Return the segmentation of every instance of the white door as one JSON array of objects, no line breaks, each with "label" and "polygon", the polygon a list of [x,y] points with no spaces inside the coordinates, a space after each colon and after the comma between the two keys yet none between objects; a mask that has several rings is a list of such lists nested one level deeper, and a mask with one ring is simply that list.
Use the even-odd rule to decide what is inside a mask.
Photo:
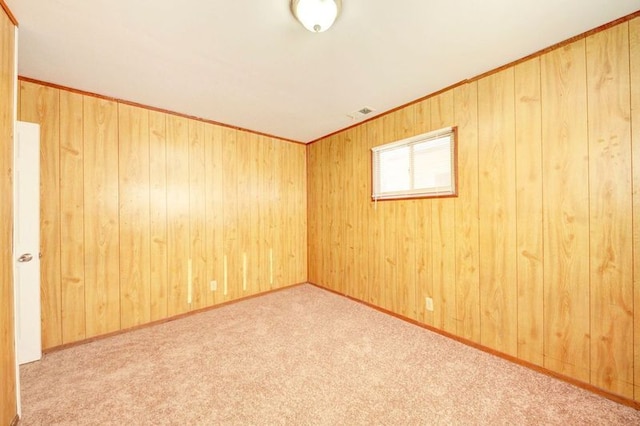
[{"label": "white door", "polygon": [[38,124],[22,122],[17,122],[14,150],[14,287],[16,302],[16,352],[18,363],[23,364],[41,359],[40,262],[39,254],[40,238],[39,232],[40,228],[39,176],[40,172],[40,129]]}]

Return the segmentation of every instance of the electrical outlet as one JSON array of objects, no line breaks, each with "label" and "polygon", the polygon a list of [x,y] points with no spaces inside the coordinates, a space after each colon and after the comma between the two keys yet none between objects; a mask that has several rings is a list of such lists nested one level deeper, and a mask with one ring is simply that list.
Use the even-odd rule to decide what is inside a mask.
[{"label": "electrical outlet", "polygon": [[433,311],[434,309],[433,303],[433,299],[430,297],[426,297],[425,301],[426,305],[426,310],[429,311]]},{"label": "electrical outlet", "polygon": [[211,282],[210,280],[210,290],[212,291],[216,291],[217,289],[217,282],[216,280],[212,280]]}]

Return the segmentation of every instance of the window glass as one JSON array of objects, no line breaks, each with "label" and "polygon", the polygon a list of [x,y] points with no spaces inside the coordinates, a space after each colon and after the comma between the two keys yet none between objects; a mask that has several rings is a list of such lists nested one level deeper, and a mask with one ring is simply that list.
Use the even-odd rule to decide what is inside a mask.
[{"label": "window glass", "polygon": [[447,128],[403,140],[379,146],[372,149],[373,167],[373,188],[372,199],[386,199],[453,196],[457,194],[456,182],[455,147],[455,129]]}]

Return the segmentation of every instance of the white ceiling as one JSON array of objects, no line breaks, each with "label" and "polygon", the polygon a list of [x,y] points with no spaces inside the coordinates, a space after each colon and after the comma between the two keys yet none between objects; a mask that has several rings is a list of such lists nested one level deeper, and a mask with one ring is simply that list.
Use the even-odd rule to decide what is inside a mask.
[{"label": "white ceiling", "polygon": [[19,75],[215,121],[306,143],[355,123],[346,115],[367,106],[381,113],[468,78],[473,77],[640,9],[640,0],[343,0],[343,11],[332,29],[316,35],[307,31],[291,15],[288,0],[5,0],[19,22]]}]

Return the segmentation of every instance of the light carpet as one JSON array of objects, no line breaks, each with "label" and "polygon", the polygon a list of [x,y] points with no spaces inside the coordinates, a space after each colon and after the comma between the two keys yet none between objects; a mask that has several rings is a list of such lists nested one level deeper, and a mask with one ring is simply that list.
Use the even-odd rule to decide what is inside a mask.
[{"label": "light carpet", "polygon": [[402,425],[571,425],[640,424],[640,412],[584,390],[475,349],[311,285],[301,285],[163,324],[149,327],[48,354],[43,360],[21,367],[23,414],[20,425],[228,425],[356,425],[365,424]]}]

